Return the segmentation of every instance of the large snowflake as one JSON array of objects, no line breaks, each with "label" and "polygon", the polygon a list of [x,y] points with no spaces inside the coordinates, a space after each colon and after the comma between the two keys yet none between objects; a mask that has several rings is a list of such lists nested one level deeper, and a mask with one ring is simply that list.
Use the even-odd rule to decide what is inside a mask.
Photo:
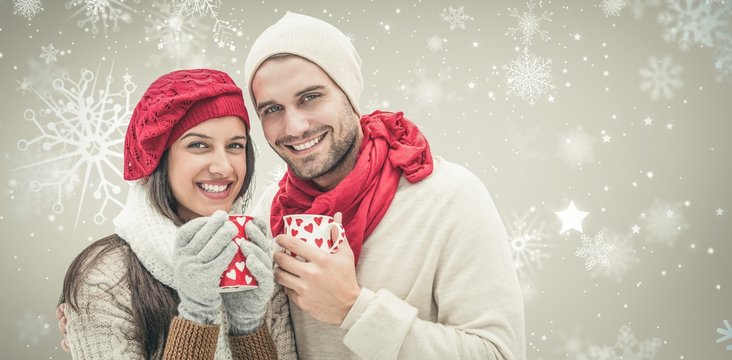
[{"label": "large snowflake", "polygon": [[660,243],[672,246],[682,231],[688,227],[682,212],[682,206],[679,202],[674,204],[656,199],[650,209],[645,213],[641,213],[641,218],[645,225],[644,227],[648,242],[656,243]]},{"label": "large snowflake", "polygon": [[450,30],[454,30],[458,28],[464,30],[466,29],[466,21],[474,19],[469,15],[464,13],[464,7],[460,5],[457,9],[450,7],[443,9],[443,11],[440,15],[441,19],[449,24]]},{"label": "large snowflake", "polygon": [[533,275],[536,270],[540,270],[543,267],[542,260],[551,257],[547,250],[549,246],[546,242],[550,237],[548,233],[544,232],[545,223],[537,222],[537,216],[527,212],[520,216],[513,214],[511,221],[506,223],[508,234],[508,240],[511,246],[515,268],[523,276]]},{"label": "large snowflake", "polygon": [[674,63],[670,56],[667,55],[659,59],[655,57],[651,57],[648,62],[648,67],[641,68],[639,72],[641,77],[640,89],[645,92],[649,93],[652,100],[657,100],[662,97],[665,99],[673,99],[674,91],[682,87],[683,83],[680,77],[682,72],[682,66]]},{"label": "large snowflake", "polygon": [[538,98],[554,88],[551,73],[551,59],[536,56],[528,52],[528,49],[524,49],[517,59],[503,66],[506,75],[507,95],[513,95],[529,101],[532,106]]},{"label": "large snowflake", "polygon": [[50,326],[43,315],[33,315],[27,310],[21,319],[17,319],[15,323],[18,340],[26,345],[38,345],[41,339],[49,334]]},{"label": "large snowflake", "polygon": [[27,18],[29,21],[40,12],[44,10],[42,2],[39,0],[14,0],[13,3],[14,14]]},{"label": "large snowflake", "polygon": [[648,340],[638,341],[630,328],[626,324],[620,328],[615,346],[592,346],[586,354],[580,354],[577,360],[653,360],[657,354],[662,344],[662,339],[655,337]]},{"label": "large snowflake", "polygon": [[136,90],[129,75],[125,75],[122,88],[116,92],[112,90],[113,81],[110,72],[99,88],[98,77],[94,72],[83,69],[79,81],[74,81],[68,75],[53,81],[54,94],[37,95],[44,101],[45,106],[41,109],[39,118],[34,110],[26,110],[24,114],[25,119],[32,122],[40,133],[35,138],[18,140],[17,146],[22,151],[35,151],[42,155],[41,159],[16,169],[17,171],[38,167],[42,167],[72,159],[72,164],[64,170],[51,171],[45,178],[40,178],[30,183],[30,189],[37,192],[45,188],[57,189],[58,201],[51,206],[54,213],[62,213],[64,209],[62,195],[71,187],[77,192],[79,201],[76,214],[77,224],[89,191],[100,204],[93,218],[95,223],[100,224],[106,220],[104,213],[108,205],[112,203],[122,206],[119,182],[122,176],[119,161],[122,157],[121,150],[124,141],[125,131],[134,105],[130,101],[130,95]]},{"label": "large snowflake", "polygon": [[622,11],[626,5],[625,0],[602,0],[601,4],[599,5],[606,17],[615,16],[619,16]]},{"label": "large snowflake", "polygon": [[517,19],[518,21],[518,26],[509,28],[507,35],[511,35],[516,39],[518,34],[520,34],[522,40],[525,45],[530,45],[533,37],[537,34],[543,41],[548,41],[550,38],[548,31],[540,29],[542,21],[551,22],[551,13],[544,11],[541,16],[534,13],[534,9],[537,4],[532,0],[527,2],[527,10],[520,15],[516,8],[508,9],[509,15]]},{"label": "large snowflake", "polygon": [[621,282],[628,270],[638,263],[639,259],[633,246],[630,235],[612,234],[607,234],[608,242],[614,246],[614,250],[608,254],[608,266],[594,267],[593,272],[593,276],[599,276],[611,279],[617,282]]},{"label": "large snowflake", "polygon": [[557,156],[565,162],[569,166],[574,169],[580,167],[584,164],[592,162],[594,159],[594,147],[596,140],[581,129],[575,129],[559,135],[559,144],[557,152]]},{"label": "large snowflake", "polygon": [[[84,28],[85,31],[89,31],[94,35],[99,34],[99,29],[98,25],[100,22],[106,35],[109,27],[111,26],[113,32],[117,32],[120,30],[119,23],[131,23],[132,19],[131,14],[137,11],[125,4],[125,0],[70,0],[65,5],[66,9],[79,8],[71,17],[76,17],[83,13],[83,18],[77,21],[78,26]],[[138,3],[140,0],[133,0]]]},{"label": "large snowflake", "polygon": [[220,47],[227,47],[230,51],[235,51],[235,46],[231,38],[231,34],[237,31],[230,21],[220,20],[219,15],[221,0],[179,0],[176,5],[178,14],[183,18],[191,16],[205,16],[209,17],[214,21],[214,25],[212,31],[214,35],[213,40]]},{"label": "large snowflake", "polygon": [[732,6],[725,4],[718,6],[709,4],[702,0],[668,0],[667,8],[658,14],[658,22],[665,28],[662,35],[664,40],[668,42],[676,42],[681,50],[688,50],[693,45],[698,45],[706,47],[715,47],[719,39],[727,30],[730,24],[732,12]]},{"label": "large snowflake", "polygon": [[449,67],[442,68],[432,75],[427,67],[420,63],[416,63],[415,69],[408,72],[417,76],[414,78],[410,79],[408,83],[404,83],[397,88],[404,94],[406,100],[412,100],[412,106],[409,110],[409,113],[420,112],[424,109],[431,109],[439,105],[444,102],[454,102],[457,98],[456,92],[443,86],[443,83],[451,79],[451,73],[452,69]]},{"label": "large snowflake", "polygon": [[208,63],[213,63],[204,54],[203,40],[212,32],[211,27],[201,21],[201,16],[197,15],[184,16],[176,10],[173,2],[166,0],[153,2],[152,10],[148,10],[149,16],[146,17],[145,36],[144,41],[149,42],[154,42],[159,52],[151,52],[147,65],[157,66],[161,64],[169,65],[174,64],[176,68],[191,68],[204,67]]},{"label": "large snowflake", "polygon": [[609,262],[608,258],[615,248],[615,245],[609,242],[605,241],[603,232],[598,232],[594,237],[590,237],[585,234],[582,235],[581,240],[581,246],[576,250],[575,255],[585,259],[585,265],[588,270],[593,269],[597,264],[605,267],[609,266]]},{"label": "large snowflake", "polygon": [[[718,328],[716,332],[723,336],[717,339],[716,340],[717,343],[721,343],[728,340],[732,340],[732,326],[730,326],[730,324],[728,320],[723,320],[723,321],[725,328]],[[726,348],[728,351],[732,351],[732,343],[729,343]]]}]

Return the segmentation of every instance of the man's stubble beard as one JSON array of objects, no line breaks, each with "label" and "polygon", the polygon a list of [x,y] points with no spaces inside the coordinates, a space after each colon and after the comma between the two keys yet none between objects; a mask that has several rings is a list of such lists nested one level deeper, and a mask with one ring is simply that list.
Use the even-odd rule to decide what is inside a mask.
[{"label": "man's stubble beard", "polygon": [[[331,126],[332,143],[326,154],[321,156],[314,154],[303,158],[299,166],[287,157],[280,156],[297,177],[304,180],[313,180],[328,175],[337,171],[346,163],[355,156],[358,151],[356,144],[358,137],[358,130],[360,124],[355,113],[349,103],[345,103],[339,117],[339,122],[345,124],[351,124],[346,128],[342,128],[347,134],[342,140],[337,141],[335,131]],[[320,159],[322,164],[309,171],[304,169],[307,164],[316,162]]]}]

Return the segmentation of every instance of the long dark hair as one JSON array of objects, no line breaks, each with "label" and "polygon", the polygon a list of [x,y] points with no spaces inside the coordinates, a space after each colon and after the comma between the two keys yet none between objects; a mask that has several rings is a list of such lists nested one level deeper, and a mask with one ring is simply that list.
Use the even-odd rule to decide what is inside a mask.
[{"label": "long dark hair", "polygon": [[[177,307],[180,301],[177,292],[154,278],[142,264],[126,242],[115,234],[95,242],[86,248],[74,259],[65,275],[60,303],[66,302],[74,311],[79,312],[77,296],[89,272],[108,253],[116,249],[121,250],[127,269],[125,277],[105,291],[110,292],[117,286],[129,286],[134,329],[133,339],[141,344],[145,358],[161,358],[168,334],[170,322],[177,313]],[[185,222],[177,215],[176,202],[168,180],[168,151],[166,150],[154,172],[142,181],[151,204],[161,214],[170,219],[179,226]],[[237,197],[244,197],[245,205],[251,198],[251,185],[253,178],[255,158],[253,144],[247,127],[246,132],[246,171],[244,181]]]}]

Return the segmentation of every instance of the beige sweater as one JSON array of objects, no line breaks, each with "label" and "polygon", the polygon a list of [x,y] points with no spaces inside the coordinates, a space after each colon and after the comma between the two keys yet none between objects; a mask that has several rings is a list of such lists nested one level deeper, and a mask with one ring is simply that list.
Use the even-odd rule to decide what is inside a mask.
[{"label": "beige sweater", "polygon": [[[420,183],[412,184],[402,179],[388,212],[364,244],[356,272],[362,292],[341,326],[330,325],[315,320],[291,302],[290,307],[299,358],[307,359],[525,359],[525,331],[523,297],[513,263],[505,230],[491,198],[480,180],[464,168],[435,156],[434,173]],[[277,190],[273,185],[264,194],[251,213],[265,219],[269,218],[271,202]]]}]

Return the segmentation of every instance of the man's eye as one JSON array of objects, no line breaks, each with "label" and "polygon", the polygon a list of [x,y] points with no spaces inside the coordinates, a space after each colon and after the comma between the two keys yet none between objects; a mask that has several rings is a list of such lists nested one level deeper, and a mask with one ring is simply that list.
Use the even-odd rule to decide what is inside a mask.
[{"label": "man's eye", "polygon": [[310,101],[318,97],[318,95],[316,94],[310,94],[303,96],[303,97],[302,101],[305,102]]},{"label": "man's eye", "polygon": [[264,113],[266,114],[271,113],[273,113],[281,110],[282,107],[278,105],[274,105],[266,109]]}]

